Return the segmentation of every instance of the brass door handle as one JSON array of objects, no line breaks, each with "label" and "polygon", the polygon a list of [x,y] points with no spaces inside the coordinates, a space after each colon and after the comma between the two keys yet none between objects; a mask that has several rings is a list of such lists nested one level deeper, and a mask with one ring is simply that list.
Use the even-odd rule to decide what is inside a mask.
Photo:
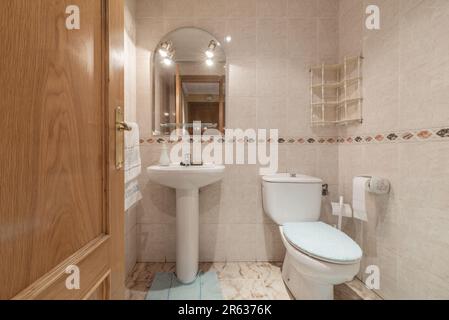
[{"label": "brass door handle", "polygon": [[124,165],[124,131],[132,131],[132,129],[124,120],[124,115],[123,111],[121,107],[117,107],[115,113],[116,117],[115,121],[116,127],[116,132],[115,136],[116,140],[116,168],[118,170],[123,169]]},{"label": "brass door handle", "polygon": [[122,121],[123,122],[117,122],[116,124],[117,130],[122,131],[132,131],[132,129],[127,123]]}]

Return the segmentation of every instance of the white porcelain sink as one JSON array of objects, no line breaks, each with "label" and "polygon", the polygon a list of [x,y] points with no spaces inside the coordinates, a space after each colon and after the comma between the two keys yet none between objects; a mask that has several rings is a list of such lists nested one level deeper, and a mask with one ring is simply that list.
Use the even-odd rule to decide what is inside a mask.
[{"label": "white porcelain sink", "polygon": [[221,165],[212,165],[194,166],[186,167],[178,165],[173,165],[169,166],[150,166],[147,170],[150,180],[164,186],[176,189],[176,223],[177,227],[176,244],[176,275],[181,282],[187,284],[195,281],[198,273],[199,259],[199,189],[219,181],[224,177],[225,167]]},{"label": "white porcelain sink", "polygon": [[177,189],[198,189],[214,183],[221,180],[223,178],[225,167],[217,165],[209,165],[185,167],[178,165],[172,165],[168,166],[152,166],[147,169],[151,181],[152,181],[161,185]]}]

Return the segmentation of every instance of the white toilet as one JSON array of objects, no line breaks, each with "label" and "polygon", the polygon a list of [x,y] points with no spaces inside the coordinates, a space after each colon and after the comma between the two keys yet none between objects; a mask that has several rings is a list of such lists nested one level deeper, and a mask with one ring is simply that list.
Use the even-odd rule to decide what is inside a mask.
[{"label": "white toilet", "polygon": [[359,271],[362,254],[362,250],[349,236],[335,228],[319,221],[321,210],[322,187],[323,181],[317,178],[301,175],[278,174],[263,177],[263,203],[265,212],[280,226],[280,233],[287,252],[282,271],[284,281],[296,299],[301,300],[333,300],[334,296],[333,292],[334,286],[352,280]]}]

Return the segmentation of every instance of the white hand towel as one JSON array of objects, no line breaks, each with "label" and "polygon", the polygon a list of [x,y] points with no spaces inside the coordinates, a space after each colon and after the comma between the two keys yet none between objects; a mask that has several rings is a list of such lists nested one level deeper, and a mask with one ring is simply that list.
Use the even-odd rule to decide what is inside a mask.
[{"label": "white hand towel", "polygon": [[141,174],[142,168],[141,169],[142,163],[140,153],[140,143],[139,128],[136,123],[131,123],[129,124],[132,129],[132,131],[125,133],[125,183],[129,183],[131,181],[135,179]]},{"label": "white hand towel", "polygon": [[138,182],[139,181],[135,180],[125,185],[125,212],[129,209],[142,199],[142,195],[139,188]]},{"label": "white hand towel", "polygon": [[130,123],[129,126],[133,129],[130,131],[125,133],[125,209],[126,211],[142,199],[142,195],[140,191],[137,179],[140,175],[142,171],[142,164],[140,152],[140,143],[139,128],[136,123]]},{"label": "white hand towel", "polygon": [[366,184],[370,181],[371,177],[363,176],[355,177],[353,181],[353,214],[354,218],[364,221],[368,221],[368,216],[366,206]]}]

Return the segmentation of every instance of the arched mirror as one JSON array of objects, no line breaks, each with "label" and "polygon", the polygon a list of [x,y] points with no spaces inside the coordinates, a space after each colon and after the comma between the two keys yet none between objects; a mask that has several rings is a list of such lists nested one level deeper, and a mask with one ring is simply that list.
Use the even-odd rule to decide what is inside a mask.
[{"label": "arched mirror", "polygon": [[225,53],[219,41],[206,31],[195,28],[181,28],[165,36],[158,44],[153,56],[152,89],[153,135],[169,135],[174,129],[184,129],[192,133],[193,122],[201,121],[204,130],[211,129],[217,129],[223,133],[225,127],[226,85],[226,58]]}]

